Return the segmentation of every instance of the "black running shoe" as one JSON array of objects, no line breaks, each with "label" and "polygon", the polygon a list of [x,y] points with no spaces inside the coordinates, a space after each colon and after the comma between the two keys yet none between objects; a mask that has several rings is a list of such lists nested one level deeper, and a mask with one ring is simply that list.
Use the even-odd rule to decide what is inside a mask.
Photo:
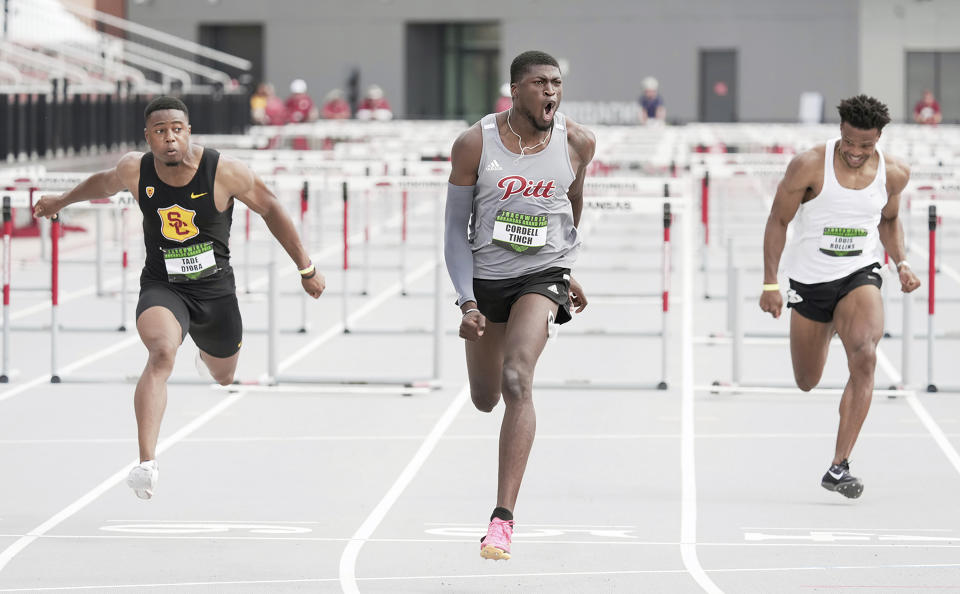
[{"label": "black running shoe", "polygon": [[863,489],[863,485],[859,479],[851,475],[849,471],[849,462],[845,459],[839,464],[835,464],[830,467],[821,480],[821,486],[830,491],[838,492],[848,498],[858,498],[862,493]]}]

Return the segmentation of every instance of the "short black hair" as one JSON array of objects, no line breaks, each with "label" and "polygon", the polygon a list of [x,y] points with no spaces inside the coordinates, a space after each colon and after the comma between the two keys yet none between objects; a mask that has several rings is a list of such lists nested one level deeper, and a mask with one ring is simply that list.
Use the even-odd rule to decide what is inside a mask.
[{"label": "short black hair", "polygon": [[841,123],[845,122],[856,128],[863,130],[877,129],[879,133],[891,120],[887,106],[875,98],[862,94],[841,101],[837,108],[841,119]]},{"label": "short black hair", "polygon": [[169,96],[162,95],[155,98],[149,102],[144,111],[144,120],[146,121],[150,114],[156,111],[171,109],[182,111],[189,122],[189,113],[187,108],[183,101],[178,98]]},{"label": "short black hair", "polygon": [[511,64],[510,71],[510,83],[516,83],[520,80],[531,66],[542,65],[556,66],[559,70],[559,63],[555,58],[545,52],[533,50],[524,52],[515,57]]}]

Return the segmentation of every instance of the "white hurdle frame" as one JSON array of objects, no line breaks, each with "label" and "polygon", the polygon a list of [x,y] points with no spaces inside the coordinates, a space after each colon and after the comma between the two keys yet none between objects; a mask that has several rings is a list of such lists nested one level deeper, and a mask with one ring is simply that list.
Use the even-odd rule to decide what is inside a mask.
[{"label": "white hurdle frame", "polygon": [[[629,201],[632,212],[662,213],[664,231],[661,264],[661,330],[657,332],[560,332],[561,335],[581,336],[660,337],[661,349],[661,370],[660,381],[655,383],[633,382],[601,382],[588,379],[534,379],[534,389],[659,390],[668,389],[669,365],[668,347],[669,339],[669,301],[670,281],[672,272],[670,231],[675,215],[679,212],[681,216],[691,216],[691,197],[687,194],[678,196],[640,197],[632,196],[604,197],[612,200]],[[604,198],[591,198],[589,202],[595,202]],[[691,249],[690,245],[683,249]]]},{"label": "white hurdle frame", "polygon": [[[126,277],[129,261],[127,230],[127,206],[115,207],[113,202],[127,204],[133,199],[129,193],[122,192],[116,196],[124,196],[73,204],[67,207],[71,210],[90,210],[94,212],[95,257],[92,261],[70,260],[59,259],[58,264],[94,264],[96,293],[97,297],[103,297],[106,293],[103,289],[103,211],[119,212],[121,230],[120,228],[121,259],[114,263],[121,266],[120,315],[120,324],[115,327],[61,327],[62,331],[119,332],[126,332],[126,308],[127,286]],[[33,196],[49,192],[58,192],[64,189],[64,184],[76,180],[76,184],[84,179],[80,174],[62,173],[39,178],[38,182],[8,184],[3,195],[15,197],[13,207],[22,208],[33,208]],[[21,331],[47,331],[46,326],[19,326],[11,329]],[[53,287],[46,286],[10,290],[22,290],[50,292]],[[46,238],[41,234],[42,257],[46,259]],[[41,224],[41,230],[52,234],[51,225]],[[51,187],[35,185],[38,183],[53,183]]]},{"label": "white hurdle frame", "polygon": [[[3,319],[2,342],[2,362],[0,362],[0,383],[9,383],[11,373],[9,368],[10,348],[10,285],[12,266],[11,248],[12,240],[12,208],[16,199],[7,192],[2,196],[2,228],[3,258],[2,262],[3,270],[2,274],[3,288]],[[29,196],[26,203],[29,204]]]},{"label": "white hurdle frame", "polygon": [[[436,231],[434,235],[435,260],[434,265],[433,322],[431,346],[432,350],[432,366],[431,375],[427,377],[366,377],[299,376],[280,374],[277,354],[278,342],[278,315],[279,293],[275,258],[271,257],[269,268],[268,319],[267,373],[263,383],[274,385],[285,383],[298,383],[316,385],[396,386],[399,393],[410,394],[410,388],[427,388],[436,389],[442,387],[442,339],[444,331],[442,323],[441,301],[445,294],[443,281],[442,232],[442,196],[437,192]],[[342,321],[340,330],[345,334],[358,332],[351,328],[348,301],[349,287],[348,283],[349,261],[349,210],[351,190],[368,191],[371,183],[377,184],[372,178],[358,179],[343,179],[341,183],[343,206],[343,254],[341,304]],[[410,178],[397,178],[391,181],[399,185],[410,184],[423,184],[424,180],[414,180]],[[394,332],[389,330],[367,330],[363,332],[372,334]],[[435,179],[430,179],[428,183],[439,184]]]},{"label": "white hurdle frame", "polygon": [[[928,300],[927,308],[928,312],[926,337],[927,341],[927,366],[926,391],[931,393],[940,392],[960,392],[960,385],[945,385],[936,383],[934,369],[935,344],[937,336],[935,329],[936,299],[936,277],[941,268],[937,266],[942,234],[937,232],[941,217],[946,213],[953,215],[960,215],[960,200],[912,200],[910,208],[926,209],[926,212],[918,212],[917,215],[926,218],[928,233],[928,274],[927,278]],[[945,338],[958,338],[950,335]]]},{"label": "white hurdle frame", "polygon": [[[51,348],[51,383],[80,382],[99,382],[104,380],[98,378],[81,378],[63,377],[59,372],[59,334],[61,330],[59,322],[59,241],[61,233],[60,215],[56,214],[52,219],[50,227],[51,239],[51,311],[50,326]],[[127,250],[128,244],[126,236],[126,210],[135,200],[130,192],[121,192],[105,199],[94,201],[79,206],[73,205],[67,208],[93,208],[99,212],[110,209],[120,210],[122,214],[122,260],[121,289],[120,294],[122,323],[118,330],[126,331],[127,294],[128,254]],[[116,381],[114,378],[107,381]]]}]

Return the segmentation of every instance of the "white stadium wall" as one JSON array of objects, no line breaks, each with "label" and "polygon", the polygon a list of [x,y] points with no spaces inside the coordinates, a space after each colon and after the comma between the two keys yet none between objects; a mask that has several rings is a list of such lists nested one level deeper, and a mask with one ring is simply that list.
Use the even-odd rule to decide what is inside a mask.
[{"label": "white stadium wall", "polygon": [[699,56],[700,49],[736,49],[738,53],[738,114],[741,121],[796,121],[801,92],[816,91],[825,95],[828,119],[834,119],[832,107],[842,97],[859,92],[861,43],[859,2],[822,0],[647,0],[539,1],[491,0],[476,2],[441,0],[346,0],[342,1],[282,0],[255,2],[251,0],[128,0],[128,19],[194,40],[200,24],[264,24],[265,75],[283,97],[292,78],[304,78],[317,101],[331,88],[343,86],[351,65],[361,68],[361,87],[376,83],[382,87],[398,114],[404,114],[405,22],[461,22],[497,20],[501,23],[501,70],[505,80],[511,57],[526,49],[542,49],[570,62],[565,98],[569,100],[634,101],[640,94],[640,80],[649,74],[658,77],[671,119],[689,121],[698,118]]},{"label": "white stadium wall", "polygon": [[862,0],[860,7],[860,53],[863,57],[860,73],[860,86],[863,92],[885,99],[895,119],[901,117],[907,108],[921,97],[906,97],[905,84],[905,56],[908,51],[960,51],[960,0]]}]

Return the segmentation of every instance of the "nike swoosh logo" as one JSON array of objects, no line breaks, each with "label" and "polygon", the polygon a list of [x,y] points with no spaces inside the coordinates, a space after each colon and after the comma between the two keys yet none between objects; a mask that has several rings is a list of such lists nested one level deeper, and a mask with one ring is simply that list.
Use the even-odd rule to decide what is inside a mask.
[{"label": "nike swoosh logo", "polygon": [[206,192],[198,194],[192,193],[191,193],[190,197],[191,199],[195,199],[206,195],[209,194]]},{"label": "nike swoosh logo", "polygon": [[831,471],[828,471],[831,477],[832,477],[836,480],[840,480],[844,475],[842,472],[838,474],[835,473]]}]

